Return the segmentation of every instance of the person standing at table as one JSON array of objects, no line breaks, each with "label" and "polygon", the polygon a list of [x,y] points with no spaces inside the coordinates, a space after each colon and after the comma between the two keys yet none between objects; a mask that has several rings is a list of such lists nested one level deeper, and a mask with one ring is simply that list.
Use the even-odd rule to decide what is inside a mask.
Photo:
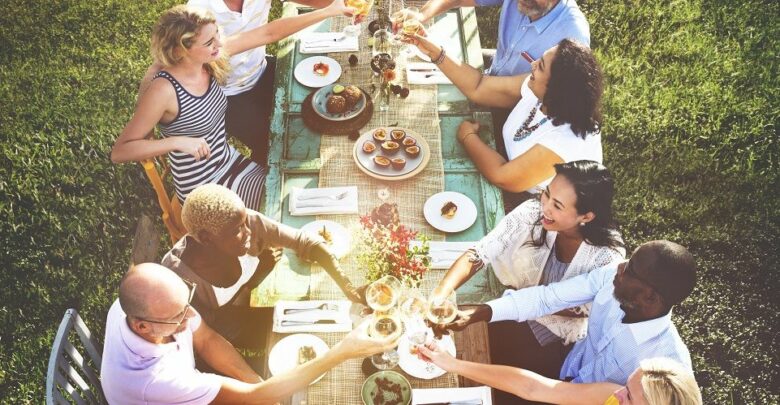
[{"label": "person standing at table", "polygon": [[252,289],[258,286],[273,269],[279,259],[281,247],[291,249],[303,260],[316,262],[331,276],[349,299],[362,303],[362,297],[341,270],[338,262],[322,240],[314,239],[299,230],[280,223],[246,207],[237,194],[222,186],[210,184],[198,187],[186,199],[182,208],[182,220],[187,232],[162,259],[161,263],[182,277],[197,283],[199,288],[194,297],[193,306],[210,326],[236,346],[256,350],[262,350],[267,332],[271,327],[272,312],[267,308],[250,308],[250,294]]},{"label": "person standing at table", "polygon": [[[524,52],[533,59],[541,58],[544,52],[558,44],[562,39],[571,39],[590,47],[590,34],[588,22],[575,0],[429,0],[421,9],[425,21],[456,7],[467,7],[502,6],[499,20],[496,50],[484,50],[483,54],[487,68],[485,73],[494,76],[514,76],[528,73],[532,70],[531,62],[522,56]],[[492,106],[493,123],[496,130],[502,128],[511,110],[504,107]],[[498,151],[506,156],[506,151],[503,137],[497,131],[495,139]]]},{"label": "person standing at table", "polygon": [[[346,360],[366,357],[396,347],[400,333],[383,338],[370,338],[367,333],[368,323],[361,324],[325,353],[289,371],[264,380],[245,362],[233,346],[205,323],[190,303],[200,286],[181,278],[165,267],[152,263],[145,263],[131,267],[119,286],[119,297],[112,305],[107,316],[100,374],[102,389],[108,402],[112,404],[222,404],[226,403],[265,404],[277,403],[306,387],[319,376]],[[195,356],[199,357],[221,375],[201,372],[195,367]]]},{"label": "person standing at table", "polygon": [[[226,98],[219,84],[225,83],[229,70],[227,58],[281,38],[280,34],[269,28],[271,23],[224,39],[213,15],[206,10],[179,5],[165,11],[153,28],[151,48],[154,60],[166,67],[154,75],[147,89],[142,91],[137,103],[135,113],[115,142],[110,156],[113,162],[141,161],[168,153],[176,195],[182,203],[188,194],[199,185],[213,183],[222,184],[237,192],[250,209],[259,209],[265,178],[265,168],[247,159],[226,142],[225,125]],[[286,23],[286,27],[293,32],[332,16],[351,15],[355,9],[344,6],[343,0],[334,0],[328,7],[301,16]],[[149,139],[149,135],[157,124],[160,128],[163,139]]]},{"label": "person standing at table", "polygon": [[[553,284],[506,291],[502,297],[472,309],[461,311],[455,321],[438,329],[462,330],[473,322],[522,322],[592,302],[586,337],[577,342],[565,358],[551,356],[547,360],[552,367],[559,367],[559,379],[576,383],[610,382],[625,386],[631,372],[640,366],[642,360],[655,357],[665,357],[678,362],[692,372],[690,354],[671,320],[671,309],[690,295],[696,284],[696,265],[693,256],[683,247],[675,243],[661,240],[644,243],[635,250],[629,261],[604,267],[570,279]],[[506,339],[495,341],[491,339],[491,359],[494,363],[524,368],[538,372],[527,364],[528,348],[517,341]],[[526,403],[511,394],[497,391],[498,403]]]},{"label": "person standing at table", "polygon": [[[454,262],[432,293],[432,298],[445,297],[469,280],[472,276],[489,265],[500,282],[508,288],[517,289],[538,285],[548,285],[566,280],[624,259],[625,251],[612,214],[612,203],[614,192],[613,179],[606,167],[591,161],[578,161],[555,165],[556,175],[538,199],[528,200],[509,213],[483,238]],[[500,341],[511,341],[527,353],[524,365],[547,377],[557,378],[560,368],[548,360],[552,357],[565,358],[574,343],[586,335],[590,305],[583,305],[525,322],[501,322],[489,324],[491,348],[503,347]],[[499,358],[503,353],[492,353],[493,358]]]}]

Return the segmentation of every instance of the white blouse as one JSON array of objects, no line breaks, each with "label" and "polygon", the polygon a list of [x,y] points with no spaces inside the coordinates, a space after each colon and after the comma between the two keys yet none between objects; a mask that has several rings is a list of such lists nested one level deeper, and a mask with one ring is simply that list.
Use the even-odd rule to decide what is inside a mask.
[{"label": "white blouse", "polygon": [[[601,137],[599,133],[588,133],[584,140],[581,136],[575,134],[568,123],[556,126],[552,122],[552,118],[548,120],[533,131],[530,135],[519,141],[514,140],[515,134],[523,124],[539,101],[528,85],[529,78],[526,78],[521,87],[521,99],[508,116],[503,128],[503,135],[506,147],[507,157],[511,160],[523,154],[538,144],[550,150],[561,158],[565,163],[580,160],[590,160],[602,163],[603,158],[601,142]],[[535,125],[548,117],[539,108],[529,126]],[[526,191],[537,193],[551,181],[552,176]]]},{"label": "white blouse", "polygon": [[[536,225],[541,215],[541,203],[536,199],[531,199],[517,207],[504,217],[492,231],[478,242],[474,249],[477,258],[484,265],[490,265],[499,281],[514,290],[538,285],[540,281],[545,264],[549,257],[558,232],[547,232],[545,243],[537,247],[531,243],[541,237],[542,225]],[[626,251],[621,248],[617,249],[604,246],[596,246],[582,242],[561,280],[562,281],[624,259]],[[587,318],[574,318],[555,315],[549,315],[535,320],[569,343],[582,339],[587,331]],[[579,308],[585,313],[589,313],[590,304]]]}]

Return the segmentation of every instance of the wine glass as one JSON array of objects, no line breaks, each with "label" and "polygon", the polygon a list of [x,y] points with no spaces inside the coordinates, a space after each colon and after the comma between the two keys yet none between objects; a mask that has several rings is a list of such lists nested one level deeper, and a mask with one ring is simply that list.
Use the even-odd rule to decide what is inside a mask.
[{"label": "wine glass", "polygon": [[427,304],[422,294],[419,289],[410,287],[405,290],[399,307],[409,343],[410,354],[416,354],[418,346],[424,344],[427,338],[428,327],[425,323],[425,319],[427,308]]},{"label": "wine glass", "polygon": [[[391,307],[389,310],[374,313],[368,329],[369,336],[377,338],[382,338],[403,333],[403,325],[396,309]],[[394,348],[382,353],[376,354],[371,356],[371,362],[377,369],[384,370],[394,368],[400,360],[400,356],[397,350]]]},{"label": "wine glass", "polygon": [[366,300],[369,306],[376,312],[387,312],[397,304],[401,290],[401,283],[398,279],[391,275],[387,275],[370,284],[366,290]]},{"label": "wine glass", "polygon": [[361,22],[368,14],[373,4],[373,0],[345,0],[345,6],[354,8],[356,10],[352,19],[352,23],[344,27],[343,32],[345,35],[352,36],[357,36],[361,30]]},{"label": "wine glass", "polygon": [[434,295],[429,301],[426,313],[428,320],[437,325],[444,326],[454,321],[457,316],[457,305],[455,299],[455,293],[451,292],[448,296],[438,296]]},{"label": "wine glass", "polygon": [[[411,36],[420,31],[423,27],[422,20],[423,16],[417,7],[412,7],[410,6],[394,13],[391,18],[395,32],[399,36]],[[412,51],[411,45],[405,43],[401,52],[406,56],[410,55]]]}]

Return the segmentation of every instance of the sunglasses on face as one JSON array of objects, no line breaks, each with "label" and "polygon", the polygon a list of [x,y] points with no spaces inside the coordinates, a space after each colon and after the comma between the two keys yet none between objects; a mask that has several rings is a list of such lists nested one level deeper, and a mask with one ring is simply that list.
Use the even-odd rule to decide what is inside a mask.
[{"label": "sunglasses on face", "polygon": [[139,320],[148,322],[153,323],[179,326],[183,323],[186,318],[188,312],[192,302],[197,284],[186,279],[182,279],[187,286],[189,290],[189,294],[187,303],[181,313],[181,318],[177,321],[164,321],[154,320],[138,317],[134,317]]}]

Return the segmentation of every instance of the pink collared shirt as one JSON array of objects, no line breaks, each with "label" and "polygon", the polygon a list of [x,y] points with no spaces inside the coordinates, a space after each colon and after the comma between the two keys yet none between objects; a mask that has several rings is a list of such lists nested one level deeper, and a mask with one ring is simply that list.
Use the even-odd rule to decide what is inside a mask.
[{"label": "pink collared shirt", "polygon": [[202,373],[195,368],[193,342],[193,332],[197,330],[201,323],[201,318],[198,314],[188,320],[188,327],[183,331],[173,336],[174,342],[163,344],[155,344],[147,341],[134,333],[126,323],[126,316],[117,299],[108,311],[101,369],[102,387],[109,404],[206,404],[214,400],[221,387],[222,377],[212,374]]}]

